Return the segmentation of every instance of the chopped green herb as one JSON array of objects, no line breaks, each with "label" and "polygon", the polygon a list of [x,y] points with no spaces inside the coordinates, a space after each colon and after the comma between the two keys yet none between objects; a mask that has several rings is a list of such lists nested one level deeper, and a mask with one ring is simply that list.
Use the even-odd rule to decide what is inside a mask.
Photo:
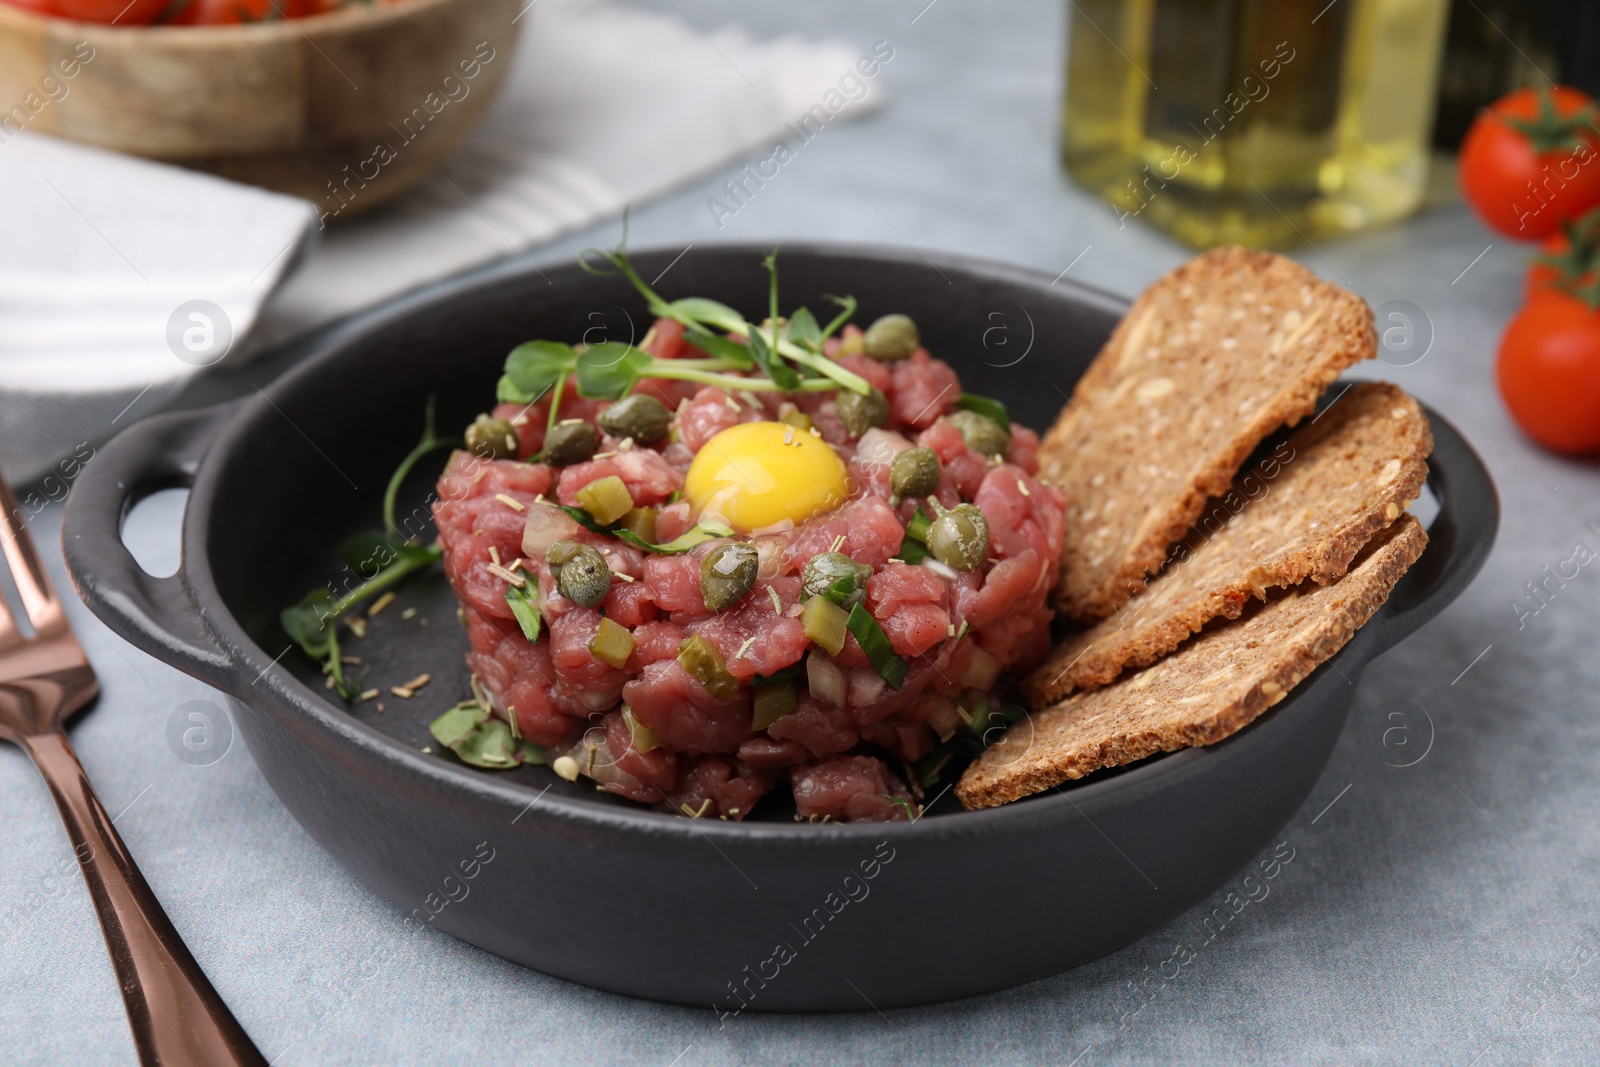
[{"label": "chopped green herb", "polygon": [[544,763],[544,750],[539,746],[518,738],[506,721],[491,717],[487,709],[475,701],[467,701],[450,709],[430,724],[429,729],[434,739],[469,765],[486,769],[512,769],[524,763]]},{"label": "chopped green herb", "polygon": [[757,674],[752,677],[752,685],[759,686],[773,684],[786,684],[795,680],[805,668],[803,658],[802,661],[781,669],[768,676]]},{"label": "chopped green herb", "polygon": [[537,576],[524,570],[525,585],[520,587],[508,585],[505,598],[526,639],[532,643],[536,643],[540,635],[542,616],[538,606],[539,592]]},{"label": "chopped green herb", "polygon": [[931,522],[923,508],[919,505],[906,527],[902,542],[895,556],[908,564],[919,564],[927,558],[926,538]]},{"label": "chopped green herb", "polygon": [[453,747],[467,738],[488,718],[488,709],[475,701],[468,701],[451,708],[430,724],[429,729],[435,740],[446,747]]},{"label": "chopped green herb", "polygon": [[557,505],[578,523],[593,532],[615,537],[647,552],[669,555],[686,552],[708,540],[733,535],[733,530],[723,525],[712,522],[701,523],[671,541],[659,544],[646,541],[620,523],[605,525],[598,522],[587,512],[581,508],[563,505]]},{"label": "chopped green herb", "polygon": [[856,605],[849,603],[856,590],[856,578],[852,575],[846,575],[833,583],[822,595],[835,604],[843,608],[848,604],[852,608]]},{"label": "chopped green herb", "polygon": [[905,680],[909,667],[905,659],[893,651],[888,638],[877,621],[862,604],[857,604],[850,612],[845,625],[856,638],[878,675],[894,689],[898,690]]}]

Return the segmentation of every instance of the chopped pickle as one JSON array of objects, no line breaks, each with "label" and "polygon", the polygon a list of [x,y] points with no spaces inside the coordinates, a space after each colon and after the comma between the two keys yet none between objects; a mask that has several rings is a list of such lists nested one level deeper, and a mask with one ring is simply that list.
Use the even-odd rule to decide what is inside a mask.
[{"label": "chopped pickle", "polygon": [[651,507],[636,507],[631,509],[621,517],[620,525],[644,541],[653,543],[656,538],[656,528],[657,512]]},{"label": "chopped pickle", "polygon": [[632,745],[638,753],[647,753],[654,750],[660,746],[659,740],[652,730],[639,721],[630,707],[624,705],[622,711],[624,722],[629,731]]},{"label": "chopped pickle", "polygon": [[739,683],[727,670],[723,659],[716,647],[700,635],[693,635],[682,642],[677,657],[678,661],[690,675],[705,688],[712,697],[720,702],[727,702],[737,695]]},{"label": "chopped pickle", "polygon": [[576,496],[579,503],[600,525],[608,525],[621,518],[634,507],[634,503],[625,485],[619,477],[613,475],[598,479],[578,490]]},{"label": "chopped pickle", "polygon": [[589,650],[594,657],[615,668],[624,668],[635,647],[635,641],[631,632],[627,629],[609,618],[602,618],[598,631],[589,643]]},{"label": "chopped pickle", "polygon": [[803,627],[806,637],[832,655],[837,655],[842,649],[846,641],[848,612],[825,596],[814,596],[805,601],[802,618]]},{"label": "chopped pickle", "polygon": [[785,412],[779,416],[779,421],[802,431],[809,431],[814,426],[813,421],[807,413],[794,409]]},{"label": "chopped pickle", "polygon": [[782,718],[794,712],[797,707],[797,699],[794,691],[789,685],[780,683],[760,686],[754,690],[754,708],[752,729],[758,731],[764,730]]}]

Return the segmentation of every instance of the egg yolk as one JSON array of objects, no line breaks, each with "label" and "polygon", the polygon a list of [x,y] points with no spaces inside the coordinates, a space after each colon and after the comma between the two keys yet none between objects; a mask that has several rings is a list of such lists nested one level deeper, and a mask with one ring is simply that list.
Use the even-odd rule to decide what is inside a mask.
[{"label": "egg yolk", "polygon": [[782,423],[765,421],[740,424],[718,433],[699,450],[687,473],[683,492],[702,519],[721,519],[737,530],[748,533],[787,528],[839,507],[848,497],[848,477],[845,464],[829,444],[809,432]]}]

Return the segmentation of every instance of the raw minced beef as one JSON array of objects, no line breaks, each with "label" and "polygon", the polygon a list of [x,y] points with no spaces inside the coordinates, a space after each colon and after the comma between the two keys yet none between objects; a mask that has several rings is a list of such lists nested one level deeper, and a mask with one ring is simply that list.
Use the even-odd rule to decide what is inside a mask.
[{"label": "raw minced beef", "polygon": [[[1006,463],[972,452],[947,418],[961,392],[954,371],[922,349],[892,365],[840,352],[859,347],[860,331],[851,325],[827,350],[884,392],[891,409],[889,424],[853,439],[837,416],[832,393],[743,393],[656,379],[639,385],[677,410],[671,444],[634,449],[603,435],[598,458],[558,470],[528,459],[541,449],[546,405],[501,405],[492,412],[517,427],[521,459],[487,460],[458,451],[440,479],[434,511],[447,574],[459,597],[470,646],[468,664],[497,715],[513,717],[522,737],[578,759],[580,769],[609,791],[684,814],[742,819],[765,793],[787,782],[801,818],[868,821],[911,817],[912,793],[893,766],[926,756],[961,721],[959,701],[992,688],[998,671],[1026,671],[1047,653],[1051,615],[1047,596],[1061,553],[1063,497],[1035,478],[1038,435],[1015,423]],[[697,450],[717,433],[739,423],[772,419],[798,407],[848,464],[852,494],[846,504],[786,532],[756,537],[760,574],[749,594],[722,613],[707,610],[700,589],[700,559],[727,540],[711,540],[682,555],[651,554],[569,521],[560,536],[600,550],[615,576],[601,606],[587,609],[562,596],[542,552],[527,559],[522,540],[531,511],[559,525],[566,517],[545,502],[576,505],[578,491],[599,478],[618,476],[637,506],[657,507],[656,541],[667,542],[695,525],[690,505],[673,499]],[[989,521],[989,558],[978,570],[962,572],[894,560],[919,501],[890,502],[889,460],[913,445],[931,448],[941,459],[940,506],[974,503]],[[834,657],[809,642],[801,622],[801,569],[812,556],[831,549],[873,568],[863,602],[910,669],[898,691],[880,677],[853,635]],[[677,659],[679,648],[692,635],[713,645],[740,686],[731,699],[718,701]],[[752,730],[752,682],[797,667],[796,709],[760,731]],[[536,576],[545,630],[536,643],[526,639],[507,602],[506,567]],[[610,666],[588,651],[604,617],[631,631],[635,647],[623,667]],[[658,359],[702,354],[683,343],[677,323],[656,322],[649,348]],[[593,420],[607,404],[572,396],[562,402],[561,417]],[[656,747],[640,752],[622,709],[653,735]]]}]

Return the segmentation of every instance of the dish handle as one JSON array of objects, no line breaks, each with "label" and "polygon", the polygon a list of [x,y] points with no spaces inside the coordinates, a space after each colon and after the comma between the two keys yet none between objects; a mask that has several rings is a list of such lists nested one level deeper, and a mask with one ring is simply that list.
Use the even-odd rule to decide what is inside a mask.
[{"label": "dish handle", "polygon": [[173,576],[155,577],[144,571],[125,546],[120,535],[124,519],[139,501],[162,489],[192,487],[198,469],[220,428],[238,412],[238,402],[164,414],[140,421],[111,440],[85,464],[64,507],[62,527],[63,551],[74,587],[96,616],[130,643],[220,690],[231,691],[232,660],[206,625],[189,592],[183,565]]},{"label": "dish handle", "polygon": [[1434,438],[1434,449],[1429,458],[1428,487],[1438,502],[1439,512],[1428,528],[1429,542],[1421,557],[1401,579],[1389,599],[1369,624],[1374,639],[1368,644],[1372,657],[1382,653],[1431,620],[1463,592],[1480,570],[1494,545],[1499,523],[1498,495],[1483,463],[1457,429],[1434,410],[1426,408]]}]

